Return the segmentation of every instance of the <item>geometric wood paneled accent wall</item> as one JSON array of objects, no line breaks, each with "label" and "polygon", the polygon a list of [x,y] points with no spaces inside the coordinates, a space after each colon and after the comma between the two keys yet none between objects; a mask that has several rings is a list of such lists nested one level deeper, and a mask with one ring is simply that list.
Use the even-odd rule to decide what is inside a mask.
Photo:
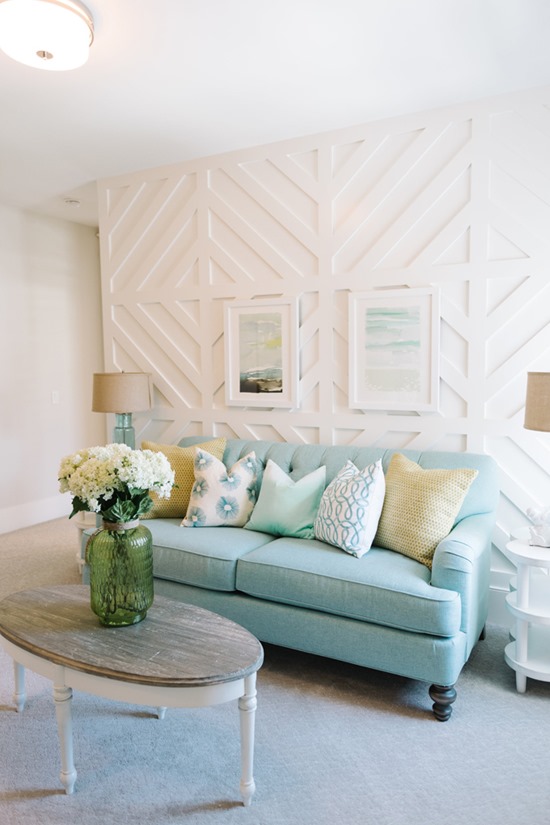
[{"label": "geometric wood paneled accent wall", "polygon": [[[550,436],[526,431],[521,427],[527,370],[550,370],[550,87],[258,147],[107,180],[100,182],[100,230],[106,369],[146,370],[154,375],[155,407],[150,416],[136,416],[141,438],[173,443],[186,434],[202,433],[311,443],[370,444],[400,448],[468,450],[491,453],[501,466],[502,506],[494,544],[501,547],[511,530],[524,523],[526,506],[550,503]],[[368,289],[438,286],[441,298],[440,408],[437,413],[410,414],[352,410],[348,407],[348,294]],[[300,406],[290,411],[225,406],[223,308],[226,300],[298,296],[300,317]],[[503,560],[497,552],[493,570]]]}]

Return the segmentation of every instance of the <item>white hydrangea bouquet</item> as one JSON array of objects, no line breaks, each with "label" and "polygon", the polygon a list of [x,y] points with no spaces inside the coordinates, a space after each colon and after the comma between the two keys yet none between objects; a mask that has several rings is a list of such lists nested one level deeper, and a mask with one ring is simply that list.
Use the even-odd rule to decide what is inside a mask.
[{"label": "white hydrangea bouquet", "polygon": [[105,522],[117,523],[133,521],[149,511],[153,503],[148,491],[153,490],[160,498],[168,498],[174,485],[174,472],[164,453],[147,450],[134,450],[124,444],[113,443],[108,445],[89,448],[66,457],[61,461],[58,478],[61,492],[70,492],[73,497],[70,518],[80,511],[89,511],[99,513]]}]

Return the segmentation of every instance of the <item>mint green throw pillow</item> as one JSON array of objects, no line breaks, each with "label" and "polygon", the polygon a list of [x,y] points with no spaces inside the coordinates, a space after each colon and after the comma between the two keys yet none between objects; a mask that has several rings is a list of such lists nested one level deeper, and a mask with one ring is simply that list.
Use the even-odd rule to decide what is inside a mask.
[{"label": "mint green throw pillow", "polygon": [[281,536],[287,536],[310,539],[314,537],[313,526],[326,482],[326,467],[322,466],[297,481],[293,481],[276,463],[269,458],[264,473],[258,499],[250,519],[244,528]]}]

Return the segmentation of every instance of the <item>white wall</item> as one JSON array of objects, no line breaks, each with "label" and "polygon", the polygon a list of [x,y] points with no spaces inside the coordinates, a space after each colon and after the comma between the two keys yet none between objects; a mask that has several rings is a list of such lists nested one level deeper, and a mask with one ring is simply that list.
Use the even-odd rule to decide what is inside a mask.
[{"label": "white wall", "polygon": [[[511,531],[525,522],[526,506],[550,502],[550,437],[521,428],[527,370],[550,370],[550,87],[250,149],[103,181],[100,186],[100,224],[106,368],[150,370],[154,377],[156,402],[153,414],[140,417],[141,437],[175,443],[182,435],[200,433],[312,443],[375,444],[396,448],[470,450],[492,454],[501,467],[502,495],[493,562],[492,592],[500,609],[510,567],[501,552]],[[438,413],[394,413],[350,409],[348,402],[348,293],[392,287],[421,287],[436,285],[441,291],[440,407]],[[289,411],[232,407],[225,405],[223,310],[225,300],[297,295],[300,303],[300,407]]]},{"label": "white wall", "polygon": [[70,510],[70,497],[58,493],[57,472],[61,458],[70,452],[105,440],[105,417],[91,412],[92,373],[103,368],[98,240],[95,229],[60,220],[48,218],[0,205],[0,325],[2,348],[2,396],[0,410],[0,532],[6,532],[68,514]]}]

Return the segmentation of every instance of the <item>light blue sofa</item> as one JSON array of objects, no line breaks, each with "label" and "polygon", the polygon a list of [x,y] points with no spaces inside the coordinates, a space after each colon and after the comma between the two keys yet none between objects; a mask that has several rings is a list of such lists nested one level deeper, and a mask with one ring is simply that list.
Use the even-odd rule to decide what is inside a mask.
[{"label": "light blue sofa", "polygon": [[[424,468],[477,468],[478,474],[466,496],[451,533],[436,548],[432,570],[412,558],[375,546],[360,560],[322,541],[280,537],[236,527],[203,527],[199,529],[180,527],[180,519],[150,519],[145,522],[153,534],[155,592],[212,610],[243,625],[264,642],[340,660],[429,683],[434,715],[440,722],[449,719],[456,696],[455,682],[484,629],[488,606],[491,539],[499,493],[496,463],[488,456],[468,453],[399,451]],[[325,464],[328,484],[350,458],[360,470],[380,458],[386,471],[393,451],[370,447],[303,445],[274,442],[228,439],[223,460],[228,468],[253,449],[264,466],[270,457],[295,480]],[[182,439],[180,447],[205,441],[205,436]]]}]

